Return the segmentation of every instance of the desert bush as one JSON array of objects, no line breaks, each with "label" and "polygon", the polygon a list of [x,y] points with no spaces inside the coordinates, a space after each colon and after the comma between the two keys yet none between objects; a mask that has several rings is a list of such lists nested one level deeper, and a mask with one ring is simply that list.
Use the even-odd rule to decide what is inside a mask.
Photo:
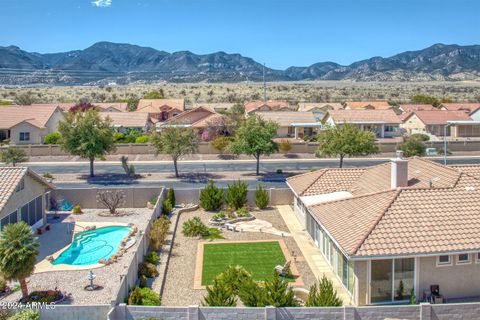
[{"label": "desert bush", "polygon": [[151,263],[155,265],[157,264],[159,260],[159,256],[158,256],[157,252],[154,251],[150,251],[145,257],[145,261]]},{"label": "desert bush", "polygon": [[264,209],[268,206],[269,202],[269,196],[267,190],[261,185],[259,185],[256,190],[255,195],[255,203],[258,208],[263,210]]},{"label": "desert bush", "polygon": [[143,144],[148,143],[149,139],[149,136],[147,135],[142,135],[140,136],[135,139],[135,143],[138,144]]},{"label": "desert bush", "polygon": [[229,290],[235,294],[238,294],[240,288],[243,283],[251,279],[251,275],[246,269],[241,266],[237,265],[238,266],[229,266],[225,271],[218,275],[217,279],[224,282],[228,287]]},{"label": "desert bush", "polygon": [[171,213],[173,209],[173,207],[169,199],[164,199],[162,202],[162,213],[163,215],[167,215]]},{"label": "desert bush", "polygon": [[148,281],[146,276],[142,275],[140,276],[139,277],[139,286],[140,288],[144,288],[148,286]]},{"label": "desert bush", "polygon": [[139,264],[138,273],[139,278],[142,275],[148,278],[154,278],[158,276],[159,274],[158,270],[157,270],[155,265],[151,263],[147,262],[143,262]]},{"label": "desert bush", "polygon": [[157,306],[161,306],[161,299],[160,295],[155,292],[151,289],[146,287],[144,288],[135,287],[130,294],[129,298],[128,299],[128,304],[131,305]]},{"label": "desert bush", "polygon": [[426,147],[423,141],[416,138],[408,137],[399,145],[398,149],[404,152],[404,156],[408,157],[417,156],[422,156],[424,155],[426,151]]},{"label": "desert bush", "polygon": [[284,153],[286,154],[287,153],[292,149],[292,145],[290,141],[288,140],[282,140],[278,145],[279,150]]},{"label": "desert bush", "polygon": [[7,288],[7,283],[3,275],[0,274],[0,292],[2,292],[6,290]]},{"label": "desert bush", "polygon": [[59,143],[61,139],[61,134],[58,132],[53,132],[48,134],[47,134],[44,139],[44,144],[59,144]]},{"label": "desert bush", "polygon": [[264,281],[265,298],[264,305],[279,307],[290,307],[299,306],[295,299],[293,291],[288,286],[288,281],[281,278],[275,271],[272,280]]},{"label": "desert bush", "polygon": [[231,141],[232,139],[228,137],[222,136],[218,136],[220,137],[217,137],[210,142],[213,148],[220,152],[221,153],[223,153],[226,149],[228,145]]},{"label": "desert bush", "polygon": [[229,186],[226,195],[226,201],[229,207],[236,210],[245,206],[247,202],[248,187],[247,184],[239,180],[227,185]]},{"label": "desert bush", "polygon": [[149,233],[150,244],[153,249],[157,251],[160,250],[163,244],[168,233],[170,224],[170,220],[165,216],[161,216],[160,218],[154,221]]},{"label": "desert bush", "polygon": [[105,191],[100,191],[97,195],[97,201],[102,204],[109,209],[110,214],[113,215],[117,214],[117,208],[124,204],[125,202],[126,195],[124,191],[122,190],[107,190]]},{"label": "desert bush", "polygon": [[204,209],[208,211],[213,211],[218,210],[222,207],[224,200],[224,194],[223,190],[215,186],[213,181],[210,181],[206,187],[201,191],[200,196],[200,206]]},{"label": "desert bush", "polygon": [[125,136],[125,134],[120,132],[115,132],[113,138],[116,143],[120,143],[124,142]]},{"label": "desert bush", "polygon": [[72,209],[72,213],[75,214],[81,214],[83,213],[80,205],[78,204],[76,204]]},{"label": "desert bush", "polygon": [[241,207],[243,208],[239,208],[236,212],[237,216],[240,217],[249,217],[250,215],[250,214],[247,208],[245,207]]},{"label": "desert bush", "polygon": [[30,308],[26,308],[22,310],[9,317],[8,320],[40,320],[40,315],[39,311]]},{"label": "desert bush", "polygon": [[208,236],[209,232],[209,230],[207,226],[203,223],[199,217],[195,217],[190,219],[189,219],[183,223],[182,230],[182,232],[185,236],[190,237],[202,236],[203,237]]},{"label": "desert bush", "polygon": [[417,133],[410,135],[410,138],[425,142],[430,140],[430,139],[429,135],[420,133]]},{"label": "desert bush", "polygon": [[228,307],[236,307],[236,299],[235,294],[231,291],[229,287],[225,282],[215,278],[212,285],[206,287],[207,293],[202,303],[203,306],[209,306],[214,307],[212,306],[221,307],[219,306]]}]

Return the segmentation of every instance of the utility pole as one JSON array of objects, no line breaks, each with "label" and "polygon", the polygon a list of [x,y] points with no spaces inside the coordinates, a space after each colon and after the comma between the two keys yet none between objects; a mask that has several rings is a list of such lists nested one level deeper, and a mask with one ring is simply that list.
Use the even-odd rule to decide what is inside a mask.
[{"label": "utility pole", "polygon": [[265,71],[265,62],[263,65],[263,79],[264,95],[264,103],[267,103],[267,93],[266,88]]}]

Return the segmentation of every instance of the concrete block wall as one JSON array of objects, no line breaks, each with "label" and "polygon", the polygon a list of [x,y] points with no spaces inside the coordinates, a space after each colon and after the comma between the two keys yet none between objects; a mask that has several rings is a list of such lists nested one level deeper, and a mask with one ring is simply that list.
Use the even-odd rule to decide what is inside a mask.
[{"label": "concrete block wall", "polygon": [[40,309],[40,318],[43,320],[57,320],[61,319],[64,320],[103,320],[107,319],[107,315],[111,309],[111,305],[56,305],[54,309],[49,308],[49,309],[44,308]]},{"label": "concrete block wall", "polygon": [[355,308],[355,317],[351,320],[384,320],[386,317],[396,319],[406,319],[413,320],[420,319],[421,310],[421,306],[410,306],[406,305],[402,306],[375,306],[359,307]]}]

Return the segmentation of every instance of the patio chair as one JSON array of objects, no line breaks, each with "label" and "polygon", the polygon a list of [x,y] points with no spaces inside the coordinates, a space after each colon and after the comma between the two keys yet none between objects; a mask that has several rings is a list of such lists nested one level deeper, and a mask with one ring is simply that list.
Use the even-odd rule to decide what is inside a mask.
[{"label": "patio chair", "polygon": [[285,276],[289,273],[291,261],[287,261],[284,265],[277,265],[275,268],[275,272],[281,276]]},{"label": "patio chair", "polygon": [[441,304],[444,302],[444,298],[443,295],[440,294],[440,290],[439,285],[431,285],[430,288],[431,295],[431,299],[433,304]]}]

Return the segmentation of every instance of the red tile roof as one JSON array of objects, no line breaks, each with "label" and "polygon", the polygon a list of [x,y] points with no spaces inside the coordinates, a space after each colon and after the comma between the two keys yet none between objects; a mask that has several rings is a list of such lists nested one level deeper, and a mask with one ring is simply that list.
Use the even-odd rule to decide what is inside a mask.
[{"label": "red tile roof", "polygon": [[376,123],[395,124],[399,124],[400,120],[393,110],[330,110],[325,117],[330,116],[335,123]]},{"label": "red tile roof", "polygon": [[[442,125],[447,124],[447,121],[467,121],[472,119],[468,114],[463,111],[458,111],[436,110],[430,111],[417,111],[413,112],[410,116],[414,114],[426,125]],[[405,121],[409,118],[405,118],[404,121]]]}]

